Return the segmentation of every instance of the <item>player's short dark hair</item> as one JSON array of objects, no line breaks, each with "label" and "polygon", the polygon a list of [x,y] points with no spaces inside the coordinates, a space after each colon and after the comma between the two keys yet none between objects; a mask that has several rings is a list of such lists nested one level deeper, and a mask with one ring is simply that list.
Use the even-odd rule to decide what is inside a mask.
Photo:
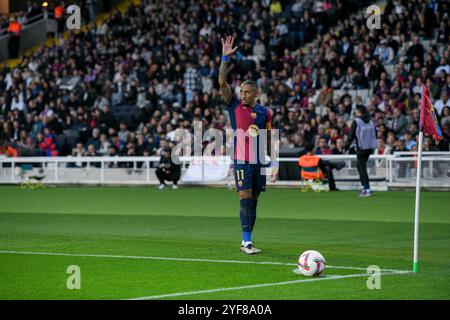
[{"label": "player's short dark hair", "polygon": [[252,80],[248,79],[248,80],[243,81],[241,85],[249,85],[255,88],[256,90],[258,87],[258,86],[256,82]]}]

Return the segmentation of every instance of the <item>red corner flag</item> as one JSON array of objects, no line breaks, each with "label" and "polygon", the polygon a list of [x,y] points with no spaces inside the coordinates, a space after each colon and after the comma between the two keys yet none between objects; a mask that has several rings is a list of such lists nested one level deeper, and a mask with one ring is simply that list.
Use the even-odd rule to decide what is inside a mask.
[{"label": "red corner flag", "polygon": [[435,110],[431,102],[429,90],[427,86],[423,84],[423,89],[422,93],[421,102],[420,131],[422,129],[425,134],[430,135],[435,139],[438,140],[442,139],[442,133],[439,126]]}]

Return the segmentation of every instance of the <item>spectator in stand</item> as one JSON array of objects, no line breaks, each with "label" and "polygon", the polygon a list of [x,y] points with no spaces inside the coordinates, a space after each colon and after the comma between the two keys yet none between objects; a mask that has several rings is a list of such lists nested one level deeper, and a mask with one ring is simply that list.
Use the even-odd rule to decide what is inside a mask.
[{"label": "spectator in stand", "polygon": [[184,74],[184,83],[186,95],[186,102],[190,102],[194,99],[194,94],[201,91],[201,78],[197,70],[192,62],[188,62],[187,64],[186,71]]},{"label": "spectator in stand", "polygon": [[0,154],[1,156],[12,157],[17,157],[19,156],[19,152],[16,149],[9,145],[7,141],[5,140],[1,141],[0,142]]},{"label": "spectator in stand", "polygon": [[[89,144],[87,148],[87,150],[85,156],[89,156],[94,157],[99,155],[96,150],[95,146],[93,144]],[[97,163],[93,163],[94,166],[98,166],[101,164]]]},{"label": "spectator in stand", "polygon": [[443,128],[450,125],[450,106],[445,106],[442,110],[442,115],[440,124],[442,128]]},{"label": "spectator in stand", "polygon": [[319,138],[319,147],[317,148],[315,153],[318,155],[328,155],[332,154],[332,150],[330,149],[328,145],[327,138],[323,136]]},{"label": "spectator in stand", "polygon": [[54,19],[56,20],[57,26],[57,33],[60,34],[64,31],[65,19],[64,20],[65,5],[63,1],[60,1],[54,8]]},{"label": "spectator in stand", "polygon": [[408,121],[405,115],[403,115],[401,110],[399,108],[395,108],[393,112],[393,116],[391,125],[390,127],[394,132],[397,136],[401,137],[404,135],[408,128]]},{"label": "spectator in stand", "polygon": [[404,136],[403,138],[405,142],[405,146],[408,151],[413,151],[414,147],[417,146],[417,142],[413,138],[412,134],[410,131],[406,131]]},{"label": "spectator in stand", "polygon": [[378,145],[374,152],[374,154],[379,155],[384,155],[391,154],[392,148],[393,147],[385,143],[384,139],[380,138],[378,138],[377,141],[377,145]]},{"label": "spectator in stand", "polygon": [[444,89],[443,88],[440,97],[441,98],[434,103],[434,107],[438,116],[442,116],[443,114],[442,112],[445,107],[450,107],[450,99],[449,99],[447,90]]},{"label": "spectator in stand", "polygon": [[42,10],[38,2],[34,1],[33,2],[29,1],[28,4],[28,8],[27,19],[31,19],[41,14],[42,12]]},{"label": "spectator in stand", "polygon": [[[92,135],[89,139],[88,137],[87,144],[88,148],[89,149],[89,146],[92,145],[96,151],[100,150],[101,146],[100,134],[100,130],[98,128],[94,128],[92,131]],[[90,151],[88,149],[88,152]]]},{"label": "spectator in stand", "polygon": [[332,154],[340,155],[345,154],[345,144],[343,139],[342,138],[338,138],[336,141],[336,145],[335,146],[332,150]]},{"label": "spectator in stand", "polygon": [[394,50],[388,45],[386,40],[384,38],[375,49],[374,55],[384,64],[389,64],[393,63],[394,59]]},{"label": "spectator in stand", "polygon": [[10,17],[10,24],[9,22],[8,30],[10,37],[8,44],[8,48],[9,56],[10,59],[15,59],[19,57],[20,43],[21,36],[22,30],[22,26],[15,16]]}]

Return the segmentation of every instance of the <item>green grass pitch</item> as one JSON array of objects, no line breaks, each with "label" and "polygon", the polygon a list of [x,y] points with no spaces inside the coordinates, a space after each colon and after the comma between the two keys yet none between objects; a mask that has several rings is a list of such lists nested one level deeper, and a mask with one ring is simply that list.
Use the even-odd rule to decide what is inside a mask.
[{"label": "green grass pitch", "polygon": [[[381,269],[410,270],[412,266],[413,240],[414,192],[377,192],[373,198],[358,198],[356,192],[320,193],[303,193],[298,189],[271,189],[261,195],[253,240],[264,253],[249,257],[239,251],[240,240],[239,203],[236,191],[216,188],[187,188],[160,191],[152,187],[48,187],[44,189],[25,190],[12,186],[2,186],[0,190],[0,299],[122,299],[145,298],[176,299],[450,299],[450,195],[444,192],[421,192],[420,273],[382,273],[380,289],[368,290],[366,268],[370,265],[378,265]],[[319,250],[324,256],[329,266],[321,278],[307,278],[293,272],[299,253],[309,249]],[[73,264],[80,268],[81,289],[69,290],[66,285],[68,277],[67,268]]]}]

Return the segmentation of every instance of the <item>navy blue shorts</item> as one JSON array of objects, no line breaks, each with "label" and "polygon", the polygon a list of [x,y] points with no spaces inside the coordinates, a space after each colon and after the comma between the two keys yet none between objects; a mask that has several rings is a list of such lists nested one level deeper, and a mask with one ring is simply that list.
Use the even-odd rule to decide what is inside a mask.
[{"label": "navy blue shorts", "polygon": [[242,164],[234,163],[234,172],[237,191],[247,190],[251,189],[255,191],[264,192],[266,189],[266,176],[264,175],[262,170],[264,170],[263,166],[258,164]]}]

